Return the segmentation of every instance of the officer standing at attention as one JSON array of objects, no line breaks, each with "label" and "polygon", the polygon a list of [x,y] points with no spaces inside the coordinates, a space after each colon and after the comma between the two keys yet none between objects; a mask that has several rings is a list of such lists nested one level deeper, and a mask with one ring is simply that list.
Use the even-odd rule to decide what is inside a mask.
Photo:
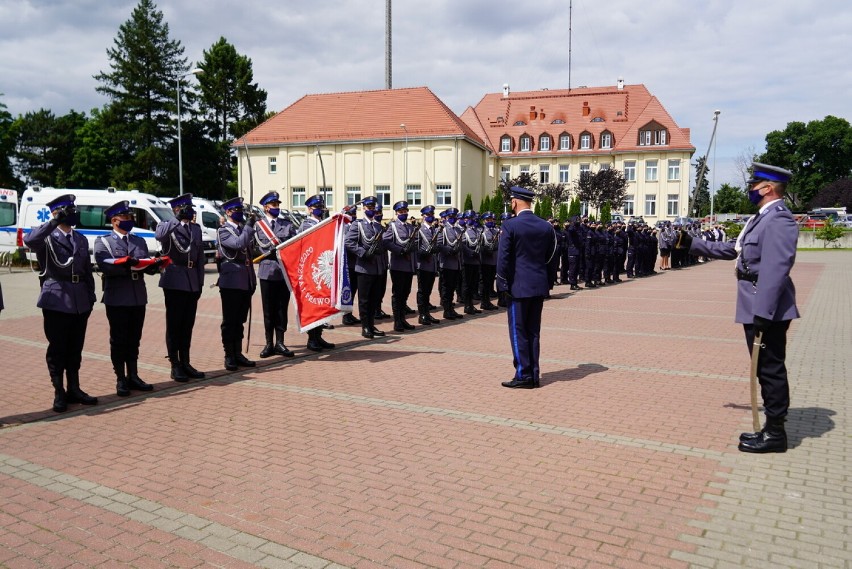
[{"label": "officer standing at attention", "polygon": [[[88,320],[96,300],[94,280],[88,250],[88,239],[72,229],[79,221],[79,214],[75,206],[75,195],[67,194],[58,197],[46,204],[51,211],[52,219],[29,232],[24,239],[24,244],[35,252],[42,271],[40,275],[41,289],[37,304],[43,313],[45,335],[47,339],[46,363],[55,392],[53,407],[54,412],[66,412],[68,403],[97,404],[98,400],[82,391],[79,384],[79,373]],[[67,392],[63,382],[63,373],[67,381]]]},{"label": "officer standing at attention", "polygon": [[463,284],[464,313],[470,315],[478,314],[483,311],[474,306],[475,296],[479,286],[480,272],[481,233],[478,224],[478,214],[473,210],[466,210],[462,216],[463,223],[459,223],[462,228],[461,238],[462,242]]},{"label": "officer standing at attention", "polygon": [[539,387],[540,375],[539,361],[541,317],[544,299],[549,290],[548,273],[548,264],[556,251],[556,236],[551,224],[535,215],[531,209],[534,192],[514,185],[510,190],[511,207],[516,216],[503,223],[499,241],[497,267],[497,289],[507,292],[509,335],[513,353],[515,373],[511,381],[503,382],[502,386],[510,388],[530,388]]},{"label": "officer standing at attention", "polygon": [[428,325],[440,323],[440,320],[431,316],[430,311],[431,302],[430,301],[438,268],[437,259],[438,246],[437,242],[439,229],[436,225],[434,213],[435,209],[434,205],[428,205],[420,209],[422,222],[418,230],[417,245],[417,253],[416,257],[418,286],[417,292],[418,320],[419,324]]},{"label": "officer standing at attention", "polygon": [[147,295],[144,274],[154,275],[165,260],[160,258],[143,270],[137,270],[140,260],[149,258],[148,246],[142,238],[129,232],[134,228],[133,216],[128,201],[120,201],[105,210],[105,218],[109,220],[113,229],[111,233],[97,238],[94,247],[95,259],[103,278],[103,297],[110,334],[110,356],[117,380],[116,389],[117,396],[129,396],[131,390],[151,391],[154,387],[139,378],[137,365],[142,332],[146,313]]},{"label": "officer standing at attention", "polygon": [[[326,212],[324,198],[318,194],[310,197],[305,201],[305,205],[308,209],[308,215],[302,222],[298,230],[299,234],[318,224],[323,218]],[[322,337],[323,326],[318,326],[307,331],[308,336],[307,349],[316,352],[320,352],[324,349],[331,349],[335,348],[335,344],[325,341]]]},{"label": "officer standing at attention", "polygon": [[454,226],[458,209],[451,208],[441,213],[443,220],[440,228],[437,242],[439,253],[439,262],[441,273],[441,281],[439,285],[440,298],[443,309],[443,318],[449,320],[460,319],[464,317],[454,310],[453,300],[459,281],[461,269],[460,256],[461,240]]},{"label": "officer standing at attention", "polygon": [[405,200],[394,203],[393,209],[396,215],[385,230],[382,238],[386,249],[390,251],[390,276],[392,284],[392,295],[391,302],[394,321],[394,331],[399,332],[415,328],[407,322],[405,308],[411,292],[413,277],[416,270],[417,228],[406,222],[408,218],[408,204]]},{"label": "officer standing at attention", "polygon": [[497,306],[491,302],[496,276],[497,250],[499,242],[499,230],[496,226],[494,213],[488,211],[481,214],[480,218],[484,225],[481,234],[481,252],[480,256],[481,262],[480,266],[482,286],[481,301],[480,308],[483,310],[497,310]]},{"label": "officer standing at attention", "polygon": [[247,359],[242,353],[242,341],[244,337],[244,325],[247,320],[253,294],[257,285],[250,251],[254,233],[255,215],[251,214],[245,219],[243,200],[238,196],[221,204],[226,216],[226,222],[218,229],[218,245],[221,258],[218,283],[222,308],[221,336],[225,355],[224,364],[227,371],[235,371],[240,367],[255,367],[255,362]]},{"label": "officer standing at attention", "polygon": [[365,218],[354,220],[349,226],[345,239],[345,249],[354,253],[356,258],[355,268],[357,275],[359,312],[362,328],[362,336],[369,339],[379,336],[384,336],[385,332],[377,329],[374,323],[375,315],[380,306],[382,293],[380,280],[386,271],[385,262],[382,258],[386,254],[382,241],[383,227],[375,220],[377,200],[371,196],[362,200]]},{"label": "officer standing at attention", "polygon": [[170,257],[171,262],[161,274],[159,285],[164,295],[166,328],[165,339],[168,357],[171,364],[171,378],[178,382],[186,382],[190,379],[202,379],[206,375],[193,367],[190,362],[190,349],[198,302],[201,296],[204,279],[205,258],[200,227],[194,222],[195,212],[192,207],[192,194],[187,193],[168,201],[176,217],[161,222],[157,227],[155,235],[160,244],[162,253]]},{"label": "officer standing at attention", "polygon": [[[378,256],[382,267],[378,284],[379,289],[378,294],[378,300],[376,304],[376,310],[374,320],[379,320],[390,317],[382,308],[382,304],[387,288],[389,264],[389,253],[387,249],[383,247],[382,254]],[[387,227],[382,223],[383,217],[383,207],[381,202],[377,201],[375,209],[375,215],[373,219],[379,226],[383,233]]]},{"label": "officer standing at attention", "polygon": [[[260,289],[263,311],[265,338],[265,346],[259,355],[262,359],[277,355],[293,358],[295,354],[284,345],[283,340],[288,323],[288,308],[290,300],[290,291],[286,283],[282,269],[275,252],[275,245],[263,231],[255,231],[255,240],[259,253],[266,256],[259,263],[257,276],[260,282]],[[266,215],[265,222],[281,244],[296,235],[296,229],[288,218],[280,217],[280,197],[277,192],[271,191],[263,196],[259,202]]]},{"label": "officer standing at attention", "polygon": [[761,387],[766,422],[762,431],[755,433],[744,433],[740,436],[739,451],[754,453],[786,452],[787,438],[784,426],[789,406],[789,386],[785,362],[786,354],[786,336],[791,320],[799,317],[795,296],[795,287],[789,275],[795,261],[798,230],[795,220],[783,201],[784,191],[793,174],[786,169],[759,163],[752,163],[752,176],[747,185],[749,201],[760,208],[758,214],[749,219],[735,243],[721,242],[710,242],[692,238],[687,231],[680,231],[678,246],[693,254],[729,260],[737,259],[736,272],[738,283],[736,322],[743,324],[747,346],[751,353],[756,332],[762,332],[762,342],[759,353],[757,376]]}]

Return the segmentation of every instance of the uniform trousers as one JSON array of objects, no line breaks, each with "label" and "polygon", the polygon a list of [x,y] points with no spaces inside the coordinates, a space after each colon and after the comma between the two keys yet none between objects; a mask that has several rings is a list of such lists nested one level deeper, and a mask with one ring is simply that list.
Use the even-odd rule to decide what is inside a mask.
[{"label": "uniform trousers", "polygon": [[481,306],[487,306],[491,304],[491,294],[493,290],[496,276],[496,265],[482,264],[480,267],[481,278],[482,282],[482,293]]},{"label": "uniform trousers", "polygon": [[220,295],[223,317],[221,327],[221,333],[223,345],[230,345],[236,343],[240,343],[244,336],[244,325],[247,320],[249,309],[251,305],[252,290],[220,288]]},{"label": "uniform trousers", "polygon": [[110,345],[110,352],[111,360],[116,371],[123,370],[125,362],[134,362],[138,360],[139,350],[146,312],[146,305],[130,306],[117,306],[105,305],[107,319],[109,323]]},{"label": "uniform trousers", "polygon": [[405,310],[411,291],[414,273],[405,271],[390,270],[390,275],[392,286],[392,296],[391,300],[393,316],[396,324],[400,325],[405,318]]},{"label": "uniform trousers", "polygon": [[[580,260],[578,253],[569,253],[567,256],[567,282],[571,285],[577,286],[578,282],[578,277],[580,266],[579,260]],[[563,277],[563,282],[565,282],[565,277]]]},{"label": "uniform trousers", "polygon": [[628,249],[627,255],[626,270],[626,275],[631,278],[635,275],[636,253],[635,249],[630,248],[632,249]]},{"label": "uniform trousers", "polygon": [[466,307],[469,306],[473,306],[474,298],[479,284],[480,264],[465,264],[464,267],[463,299]]},{"label": "uniform trousers", "polygon": [[459,277],[460,271],[457,269],[449,269],[445,268],[441,270],[441,275],[440,292],[442,305],[445,311],[453,309],[453,296],[459,283]]},{"label": "uniform trousers", "polygon": [[375,313],[379,309],[383,292],[382,287],[382,276],[362,273],[357,273],[358,291],[358,305],[362,328],[371,329],[375,327]]},{"label": "uniform trousers", "polygon": [[539,356],[540,352],[540,340],[541,318],[543,306],[543,297],[532,297],[528,298],[508,298],[508,319],[510,339],[513,353],[513,364],[515,368],[515,379],[528,380],[540,380]]},{"label": "uniform trousers", "polygon": [[417,301],[418,311],[420,315],[428,314],[431,302],[430,300],[433,289],[436,276],[435,272],[423,270],[418,270],[417,273],[418,280]]},{"label": "uniform trousers", "polygon": [[[785,363],[786,353],[786,335],[791,321],[779,321],[771,323],[768,329],[762,336],[762,346],[759,353],[757,374],[759,381],[764,407],[764,411],[767,418],[783,418],[787,415],[790,399],[787,371]],[[753,345],[755,333],[752,324],[743,324],[747,346],[750,356]]]},{"label": "uniform trousers", "polygon": [[76,375],[81,366],[82,354],[90,311],[82,314],[68,313],[46,309],[42,309],[44,330],[48,345],[46,352],[46,363],[51,377],[62,377],[64,370]]},{"label": "uniform trousers", "polygon": [[290,291],[285,280],[272,280],[260,279],[260,289],[262,302],[264,325],[267,340],[271,339],[273,332],[277,332],[279,340],[282,337],[288,326],[288,307],[290,300]]},{"label": "uniform trousers", "polygon": [[168,354],[170,358],[177,358],[178,352],[190,349],[194,324],[196,319],[197,305],[201,294],[200,290],[196,292],[165,288],[163,290],[166,313],[165,317],[166,325],[165,339]]}]

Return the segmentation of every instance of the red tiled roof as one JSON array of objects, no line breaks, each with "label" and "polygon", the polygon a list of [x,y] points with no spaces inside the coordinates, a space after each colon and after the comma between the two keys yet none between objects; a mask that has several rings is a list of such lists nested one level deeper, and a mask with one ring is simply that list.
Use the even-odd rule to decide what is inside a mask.
[{"label": "red tiled roof", "polygon": [[[454,113],[427,87],[306,95],[234,142],[233,146],[242,146],[244,137],[248,145],[307,144],[318,142],[352,142],[368,140],[402,139],[406,136],[421,139],[425,138],[462,136],[483,147],[485,143],[471,128]],[[401,124],[406,124],[406,131],[401,128]]]},{"label": "red tiled roof", "polygon": [[[558,150],[559,137],[564,131],[572,136],[572,154],[658,150],[662,149],[695,151],[690,141],[689,129],[679,127],[657,99],[649,93],[644,85],[626,85],[620,90],[616,86],[557,90],[546,90],[511,93],[507,99],[500,93],[486,94],[476,106],[465,111],[461,118],[486,141],[489,149],[501,156],[527,156],[536,154],[540,135],[546,133],[551,136],[553,150],[540,154],[561,154]],[[638,130],[653,120],[668,130],[668,145],[662,146],[638,146]],[[587,131],[593,136],[594,146],[592,150],[578,150],[579,135]],[[603,150],[598,147],[600,134],[608,130],[613,136],[613,148]],[[519,137],[525,134],[533,138],[533,152],[519,152]],[[513,138],[512,152],[500,152],[500,140],[506,134]],[[556,120],[561,120],[565,124],[552,124]]]}]

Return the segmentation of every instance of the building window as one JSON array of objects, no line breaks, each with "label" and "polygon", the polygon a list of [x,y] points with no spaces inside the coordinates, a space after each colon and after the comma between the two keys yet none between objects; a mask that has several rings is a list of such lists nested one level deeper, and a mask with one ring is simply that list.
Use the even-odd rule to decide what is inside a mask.
[{"label": "building window", "polygon": [[666,132],[665,130],[661,130],[659,131],[655,131],[655,144],[658,145],[666,145]]},{"label": "building window", "polygon": [[570,135],[564,133],[560,135],[559,144],[559,150],[563,150],[565,151],[570,150],[571,146],[571,142]]},{"label": "building window", "polygon": [[667,143],[667,130],[659,128],[655,129],[639,130],[639,138],[638,142],[639,146],[666,145]]},{"label": "building window", "polygon": [[352,205],[356,203],[361,200],[362,196],[360,187],[352,186],[346,186],[347,200],[347,205]]},{"label": "building window", "polygon": [[624,163],[623,170],[625,181],[636,181],[636,161],[625,161]]},{"label": "building window", "polygon": [[511,176],[511,166],[509,165],[502,165],[501,168],[501,172],[500,176],[502,181],[508,181]]},{"label": "building window", "polygon": [[583,133],[580,137],[580,150],[586,150],[591,149],[591,134],[587,133]]},{"label": "building window", "polygon": [[652,216],[656,215],[656,194],[646,194],[645,199],[645,215]]},{"label": "building window", "polygon": [[452,204],[452,186],[448,184],[437,184],[435,192],[436,192],[436,201],[435,205],[440,206],[448,206]]},{"label": "building window", "polygon": [[580,168],[579,172],[581,177],[585,175],[587,175],[591,173],[591,165],[589,164],[580,164]]},{"label": "building window", "polygon": [[520,174],[529,174],[530,170],[530,166],[528,165],[521,165],[519,168]]},{"label": "building window", "polygon": [[645,182],[654,182],[658,180],[658,160],[647,160],[646,163]]},{"label": "building window", "polygon": [[612,146],[612,137],[611,133],[606,132],[601,135],[600,141],[602,149],[610,149]]},{"label": "building window", "polygon": [[422,193],[420,184],[407,184],[406,187],[406,200],[410,206],[422,206]]},{"label": "building window", "polygon": [[503,136],[501,139],[501,152],[510,152],[511,150],[511,137],[507,136]]},{"label": "building window", "polygon": [[291,206],[294,208],[304,207],[306,198],[306,192],[304,187],[292,187],[291,192],[292,193]]},{"label": "building window", "polygon": [[625,200],[623,204],[623,214],[625,217],[630,216],[635,216],[634,209],[634,195],[626,195]]},{"label": "building window", "polygon": [[317,193],[323,197],[325,202],[326,207],[330,209],[334,206],[334,199],[333,188],[329,186],[319,186]]},{"label": "building window", "polygon": [[551,151],[551,140],[550,135],[544,134],[540,136],[539,143],[539,151]]},{"label": "building window", "polygon": [[375,188],[375,196],[380,204],[384,207],[389,207],[391,204],[391,193],[390,186],[378,185]]},{"label": "building window", "polygon": [[523,135],[520,139],[520,152],[527,152],[531,151],[532,144],[531,143],[531,137],[527,135]]},{"label": "building window", "polygon": [[602,171],[611,169],[611,166],[613,166],[609,163],[602,163],[600,166],[599,170]]},{"label": "building window", "polygon": [[277,172],[277,158],[275,157],[269,157],[268,160],[268,173],[271,174],[276,174]]},{"label": "building window", "polygon": [[587,202],[581,202],[580,205],[580,217],[584,217],[588,216],[589,212],[589,206]]},{"label": "building window", "polygon": [[570,177],[569,165],[563,164],[559,164],[559,183],[568,184]]},{"label": "building window", "polygon": [[549,176],[550,172],[549,165],[539,165],[540,183],[543,184],[549,184]]},{"label": "building window", "polygon": [[519,120],[515,122],[513,126],[525,126],[526,124],[524,121],[520,120]]},{"label": "building window", "polygon": [[668,194],[667,198],[667,216],[674,216],[678,215],[678,210],[679,194]]},{"label": "building window", "polygon": [[675,181],[680,180],[680,160],[676,159],[670,160],[668,162],[668,181]]}]

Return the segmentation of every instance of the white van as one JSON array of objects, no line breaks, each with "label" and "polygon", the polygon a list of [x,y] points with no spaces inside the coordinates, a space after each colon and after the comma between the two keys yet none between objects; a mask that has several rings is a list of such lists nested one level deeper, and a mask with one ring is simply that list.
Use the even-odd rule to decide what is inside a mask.
[{"label": "white van", "polygon": [[[155,230],[158,223],[175,217],[169,205],[156,196],[138,191],[119,191],[113,188],[103,190],[93,189],[66,189],[30,187],[21,195],[19,216],[18,245],[24,248],[23,239],[25,234],[50,219],[50,213],[47,203],[64,194],[72,194],[76,196],[75,204],[80,214],[80,221],[75,229],[88,239],[90,256],[94,262],[93,249],[95,240],[98,236],[108,234],[111,230],[110,221],[104,217],[104,211],[118,201],[125,200],[129,202],[134,215],[135,226],[132,232],[145,240],[151,255],[160,250],[159,242],[155,238]],[[215,254],[215,244],[205,239],[204,244],[205,254],[209,251]],[[28,258],[34,261],[35,255],[28,251]]]},{"label": "white van", "polygon": [[18,193],[14,190],[0,188],[0,254],[14,252],[16,248],[17,237]]},{"label": "white van", "polygon": [[[216,247],[218,239],[218,228],[220,227],[223,215],[220,209],[211,201],[204,198],[192,197],[193,208],[196,213],[195,222],[200,226],[204,243],[205,257],[208,264],[215,262],[217,251]],[[174,198],[161,198],[167,202]]]}]

